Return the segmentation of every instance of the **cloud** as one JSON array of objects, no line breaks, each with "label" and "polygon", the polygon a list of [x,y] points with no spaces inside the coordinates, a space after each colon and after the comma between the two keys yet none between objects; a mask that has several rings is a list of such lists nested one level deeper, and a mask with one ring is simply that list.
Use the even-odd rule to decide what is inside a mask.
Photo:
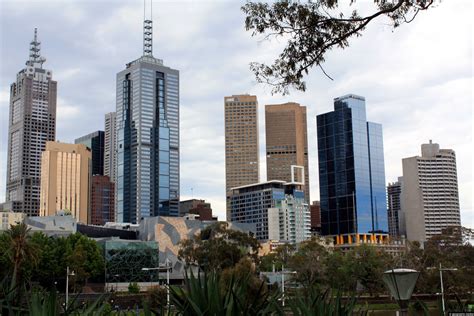
[{"label": "cloud", "polygon": [[[330,52],[324,67],[336,80],[330,81],[317,69],[312,69],[307,79],[306,93],[293,91],[290,96],[271,96],[269,87],[257,85],[248,65],[252,61],[271,62],[285,43],[283,38],[277,41],[260,41],[244,30],[244,17],[240,9],[241,3],[230,1],[154,1],[154,53],[168,66],[180,70],[181,128],[181,199],[191,198],[191,187],[194,197],[208,199],[221,219],[225,218],[224,107],[223,96],[234,94],[248,93],[257,95],[259,102],[261,176],[265,180],[265,146],[264,105],[294,101],[307,106],[311,196],[314,201],[319,195],[316,126],[315,115],[333,110],[333,97],[355,92],[366,97],[368,120],[383,123],[386,181],[394,181],[401,173],[401,158],[419,154],[421,143],[432,139],[444,148],[453,148],[457,154],[459,189],[463,225],[474,227],[474,212],[472,206],[472,34],[472,1],[443,1],[436,8],[420,13],[413,23],[392,30],[382,19],[369,26],[362,37],[353,39],[349,48]],[[58,84],[57,139],[69,141],[103,127],[104,114],[115,109],[115,75],[130,61],[139,57],[142,51],[142,1],[109,0],[105,1],[8,1],[1,2],[0,19],[0,57],[9,63],[1,63],[0,87],[8,87],[28,57],[28,46],[34,27],[38,27],[43,54],[47,59],[46,68],[51,69]],[[4,198],[9,88],[0,89],[0,164],[0,201]],[[364,3],[364,11],[370,7]]]}]

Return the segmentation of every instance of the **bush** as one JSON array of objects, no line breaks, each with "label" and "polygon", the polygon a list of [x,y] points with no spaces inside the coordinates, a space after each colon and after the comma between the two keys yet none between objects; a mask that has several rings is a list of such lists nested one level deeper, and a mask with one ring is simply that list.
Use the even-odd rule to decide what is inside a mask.
[{"label": "bush", "polygon": [[164,306],[166,306],[167,302],[167,292],[166,288],[159,286],[152,286],[152,287],[148,289],[147,294],[148,303],[151,308],[155,309]]},{"label": "bush", "polygon": [[139,285],[135,282],[129,284],[128,289],[129,293],[133,294],[137,294],[140,293],[140,289]]}]

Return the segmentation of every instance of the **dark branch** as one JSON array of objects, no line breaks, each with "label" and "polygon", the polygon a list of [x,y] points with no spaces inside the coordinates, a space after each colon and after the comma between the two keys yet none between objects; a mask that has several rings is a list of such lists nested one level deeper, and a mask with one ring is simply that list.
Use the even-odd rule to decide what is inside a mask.
[{"label": "dark branch", "polygon": [[[279,93],[288,94],[291,87],[302,91],[306,89],[304,78],[312,67],[318,66],[328,78],[332,79],[322,67],[327,53],[334,48],[345,48],[349,46],[349,39],[353,37],[359,37],[370,22],[381,16],[387,16],[395,29],[403,23],[411,23],[420,11],[427,10],[435,0],[398,0],[394,3],[387,0],[374,0],[378,10],[371,15],[360,16],[356,10],[347,16],[342,13],[334,14],[338,7],[339,0],[317,0],[305,2],[281,0],[272,4],[256,2],[248,2],[242,8],[246,15],[245,25],[247,30],[252,30],[252,36],[264,35],[264,40],[284,36],[289,38],[286,46],[275,61],[270,65],[251,63],[251,70],[255,73],[257,82],[272,85],[272,93]],[[352,0],[351,5],[357,1]]]}]

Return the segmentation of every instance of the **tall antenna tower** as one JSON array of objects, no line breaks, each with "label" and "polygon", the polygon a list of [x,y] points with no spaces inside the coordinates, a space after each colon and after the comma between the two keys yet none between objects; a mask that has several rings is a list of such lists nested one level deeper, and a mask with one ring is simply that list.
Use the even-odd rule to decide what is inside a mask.
[{"label": "tall antenna tower", "polygon": [[150,0],[150,9],[149,11],[150,15],[148,19],[146,15],[147,12],[146,8],[146,4],[147,0],[144,0],[144,14],[143,35],[143,56],[148,56],[152,57],[153,47],[153,33],[152,18],[153,14],[152,7],[152,0]]},{"label": "tall antenna tower", "polygon": [[45,58],[41,56],[40,52],[41,48],[41,43],[37,38],[37,28],[35,28],[34,31],[34,38],[32,42],[30,42],[30,47],[29,51],[30,51],[29,55],[29,59],[26,63],[26,65],[38,67],[42,68],[43,63],[47,60]]}]

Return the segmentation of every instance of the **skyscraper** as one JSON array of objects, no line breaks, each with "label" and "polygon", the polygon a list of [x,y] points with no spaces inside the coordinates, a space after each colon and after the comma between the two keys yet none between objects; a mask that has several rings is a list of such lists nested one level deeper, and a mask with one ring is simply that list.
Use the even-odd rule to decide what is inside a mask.
[{"label": "skyscraper", "polygon": [[450,149],[440,149],[439,144],[434,143],[430,140],[429,144],[421,144],[421,151],[422,155],[408,158],[402,159],[403,171],[402,204],[405,218],[406,234],[408,240],[425,241],[436,234],[440,234],[444,228],[451,226],[460,226],[460,211],[459,202],[455,152]]},{"label": "skyscraper", "polygon": [[304,182],[305,201],[309,203],[310,188],[309,183],[308,156],[307,126],[306,111],[306,106],[301,106],[297,103],[287,103],[275,105],[265,105],[266,146],[267,180],[274,180],[291,181],[291,166],[296,165],[304,167],[304,179],[298,179],[299,182]]},{"label": "skyscraper", "polygon": [[382,125],[366,121],[365,98],[351,94],[334,99],[334,111],[317,116],[318,147],[321,215],[322,235],[332,235],[383,232],[388,231],[383,148]]},{"label": "skyscraper", "polygon": [[109,176],[111,182],[115,182],[115,174],[116,152],[116,127],[115,129],[116,123],[116,112],[112,112],[105,114],[105,122],[104,145],[104,175]]},{"label": "skyscraper", "polygon": [[57,82],[52,80],[52,70],[42,69],[45,59],[40,54],[40,43],[37,38],[37,31],[35,28],[34,38],[30,45],[30,55],[25,67],[17,75],[16,82],[12,83],[10,89],[10,99],[7,166],[6,201],[4,208],[17,212],[23,212],[29,215],[38,215],[40,204],[41,153],[45,148],[47,141],[54,141],[55,137],[56,105]]},{"label": "skyscraper", "polygon": [[[246,95],[232,95],[224,98],[225,114],[225,138],[226,154],[225,158],[226,168],[226,195],[228,196],[231,189],[235,187],[251,184],[259,182],[259,149],[258,126],[258,104],[256,96]],[[227,220],[230,220],[230,212],[229,203],[227,203]]]},{"label": "skyscraper", "polygon": [[75,140],[75,144],[83,144],[87,146],[91,150],[92,156],[92,175],[104,175],[104,131],[97,131],[79,138]]},{"label": "skyscraper", "polygon": [[116,221],[121,222],[137,223],[144,217],[161,215],[170,216],[178,216],[179,208],[179,71],[165,66],[161,60],[152,56],[152,20],[144,20],[144,35],[143,56],[127,64],[125,69],[117,74],[116,99],[117,156],[116,175]]},{"label": "skyscraper", "polygon": [[47,142],[45,150],[42,154],[41,165],[41,185],[40,208],[40,216],[46,216],[55,215],[59,211],[63,211],[70,212],[73,217],[78,221],[87,224],[90,217],[89,214],[89,197],[91,170],[91,152],[84,144],[70,144],[55,142]]},{"label": "skyscraper", "polygon": [[387,211],[389,232],[390,236],[398,237],[403,234],[401,234],[400,226],[400,222],[403,217],[402,214],[401,203],[402,181],[403,177],[399,177],[397,182],[389,183],[387,187],[387,201],[388,209]]},{"label": "skyscraper", "polygon": [[109,176],[93,175],[91,179],[91,194],[90,201],[91,199],[90,214],[89,223],[93,225],[103,225],[107,222],[111,222],[115,221],[114,202],[114,183],[110,181]]}]

